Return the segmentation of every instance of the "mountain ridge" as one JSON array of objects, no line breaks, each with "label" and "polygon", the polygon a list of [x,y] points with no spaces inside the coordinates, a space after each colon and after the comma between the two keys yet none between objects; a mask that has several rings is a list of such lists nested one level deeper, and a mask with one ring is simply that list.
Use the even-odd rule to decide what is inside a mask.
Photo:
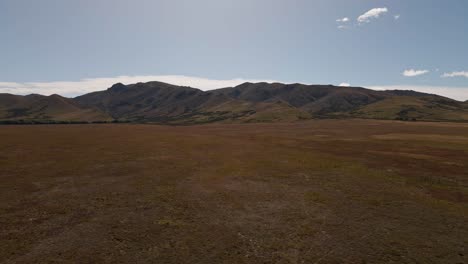
[{"label": "mountain ridge", "polygon": [[237,86],[205,91],[195,88],[154,81],[153,82],[128,84],[117,83],[105,90],[93,92],[72,98],[67,98],[56,94],[48,96],[34,94],[23,96],[8,94],[0,94],[0,121],[46,121],[107,122],[114,120],[129,122],[175,124],[194,124],[218,122],[265,122],[294,121],[317,118],[358,118],[439,121],[468,121],[468,103],[458,101],[438,95],[406,90],[393,90],[379,91],[358,87],[345,87],[329,85],[306,85],[298,83],[289,84],[277,83],[244,83]]}]

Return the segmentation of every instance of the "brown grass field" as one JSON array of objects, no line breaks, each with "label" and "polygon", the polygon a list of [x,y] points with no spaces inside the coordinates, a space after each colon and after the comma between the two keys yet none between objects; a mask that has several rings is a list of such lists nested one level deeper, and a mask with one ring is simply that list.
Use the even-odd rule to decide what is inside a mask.
[{"label": "brown grass field", "polygon": [[99,125],[64,125],[0,126],[0,263],[468,263],[468,124],[383,121],[367,120],[317,120],[294,123],[182,126],[133,125],[129,124]]}]

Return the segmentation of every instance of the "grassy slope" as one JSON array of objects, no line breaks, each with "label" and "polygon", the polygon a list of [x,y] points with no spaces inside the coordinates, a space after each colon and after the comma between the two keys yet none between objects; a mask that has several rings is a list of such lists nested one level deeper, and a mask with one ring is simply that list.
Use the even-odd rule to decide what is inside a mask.
[{"label": "grassy slope", "polygon": [[252,123],[275,122],[288,122],[311,118],[311,115],[306,112],[291,106],[281,101],[272,103],[255,103],[237,100],[232,100],[221,104],[206,108],[196,113],[179,117],[169,123],[176,124],[198,124],[218,122],[225,123]]},{"label": "grassy slope", "polygon": [[109,121],[112,119],[106,114],[93,107],[83,107],[79,105],[71,99],[62,97],[58,95],[44,96],[39,95],[19,96],[1,94],[0,97],[0,120],[20,120],[47,121],[51,120],[56,121]]},{"label": "grassy slope", "polygon": [[440,102],[435,101],[433,97],[429,96],[425,97],[404,96],[392,97],[361,107],[345,115],[356,117],[376,119],[393,119],[416,120],[439,121],[447,120],[454,121],[468,121],[468,106],[460,107],[463,103],[456,103],[454,106],[452,101],[448,103],[444,101]]},{"label": "grassy slope", "polygon": [[0,186],[0,262],[7,260],[18,263],[74,262],[103,263],[131,262],[190,263],[467,263],[468,179],[468,126],[463,124],[358,120],[324,120],[285,124],[217,125],[178,127],[139,125],[33,126],[5,127],[0,130],[0,174],[2,182]]}]

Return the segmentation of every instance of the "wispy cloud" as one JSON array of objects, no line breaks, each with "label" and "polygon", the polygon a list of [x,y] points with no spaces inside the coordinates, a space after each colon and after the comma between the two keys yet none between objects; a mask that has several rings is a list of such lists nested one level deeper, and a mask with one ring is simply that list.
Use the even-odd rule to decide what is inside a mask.
[{"label": "wispy cloud", "polygon": [[399,14],[395,15],[394,14],[394,19],[397,20],[401,17],[400,16]]},{"label": "wispy cloud", "polygon": [[429,73],[429,70],[420,70],[408,69],[410,70],[405,70],[402,74],[404,75],[402,76],[409,77],[413,77],[426,74]]},{"label": "wispy cloud", "polygon": [[410,90],[427,93],[440,95],[457,100],[462,101],[468,100],[468,87],[458,87],[436,86],[426,86],[404,85],[384,85],[382,86],[368,86],[366,87],[375,90]]},{"label": "wispy cloud", "polygon": [[442,77],[447,78],[460,77],[464,77],[468,78],[468,71],[457,71],[449,73],[444,73],[442,76]]},{"label": "wispy cloud", "polygon": [[340,83],[339,86],[346,87],[352,86],[349,84],[351,83],[342,82],[344,83]]},{"label": "wispy cloud", "polygon": [[372,20],[370,19],[375,19],[379,17],[383,14],[388,12],[388,9],[385,7],[381,8],[375,8],[371,9],[358,17],[357,20],[360,23],[368,23]]},{"label": "wispy cloud", "polygon": [[335,20],[338,22],[345,23],[350,21],[351,20],[347,17],[342,18]]},{"label": "wispy cloud", "polygon": [[0,82],[0,93],[25,94],[35,93],[44,95],[59,94],[65,96],[75,96],[95,91],[104,90],[109,87],[118,82],[126,84],[130,84],[140,82],[158,81],[183,86],[189,86],[205,90],[236,86],[245,82],[277,82],[273,80],[251,79],[245,79],[239,78],[222,80],[176,75],[155,75],[153,76],[121,76],[105,78],[89,78],[76,81],[35,82],[26,82],[22,83],[16,82]]},{"label": "wispy cloud", "polygon": [[335,21],[339,23],[340,24],[336,27],[339,29],[345,29],[349,28],[348,23],[351,20],[347,17],[343,17],[343,18],[338,19]]}]

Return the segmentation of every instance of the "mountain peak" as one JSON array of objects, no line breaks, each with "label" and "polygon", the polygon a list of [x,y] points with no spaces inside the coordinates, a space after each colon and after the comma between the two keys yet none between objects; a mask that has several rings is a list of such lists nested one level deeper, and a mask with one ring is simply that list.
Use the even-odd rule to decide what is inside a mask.
[{"label": "mountain peak", "polygon": [[119,92],[124,91],[128,89],[124,84],[120,83],[115,83],[117,84],[112,85],[108,90],[115,92]]}]

